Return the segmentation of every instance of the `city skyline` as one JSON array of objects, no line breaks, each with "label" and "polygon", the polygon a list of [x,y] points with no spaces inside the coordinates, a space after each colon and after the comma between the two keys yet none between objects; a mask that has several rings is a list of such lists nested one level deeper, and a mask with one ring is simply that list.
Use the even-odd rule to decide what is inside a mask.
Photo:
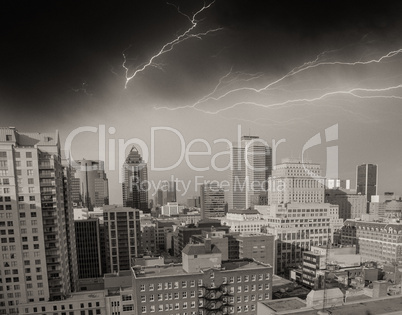
[{"label": "city skyline", "polygon": [[[402,173],[400,139],[402,132],[399,121],[402,112],[401,101],[401,4],[396,1],[374,8],[344,1],[330,4],[330,8],[320,7],[310,1],[299,3],[273,3],[268,9],[256,2],[219,1],[205,3],[206,8],[197,15],[197,26],[193,34],[215,30],[205,36],[189,38],[154,60],[154,66],[141,71],[127,83],[127,75],[132,75],[152,58],[161,48],[191,27],[191,17],[205,5],[200,1],[179,1],[169,5],[164,2],[101,4],[95,7],[85,2],[78,7],[67,4],[9,4],[2,10],[3,42],[6,48],[1,51],[4,79],[0,85],[3,105],[2,120],[4,126],[14,126],[21,132],[37,131],[48,132],[59,130],[62,147],[70,133],[80,127],[105,125],[107,146],[113,140],[124,139],[139,138],[149,145],[151,141],[151,127],[170,127],[182,134],[187,146],[192,140],[202,138],[212,146],[214,140],[224,138],[236,142],[239,124],[243,135],[257,135],[271,144],[273,140],[287,139],[278,147],[277,162],[286,157],[300,158],[304,144],[319,132],[323,136],[326,129],[338,123],[338,140],[328,145],[337,145],[339,156],[339,178],[350,179],[354,188],[356,166],[365,163],[379,165],[378,192],[392,191],[402,195]],[[157,165],[172,165],[178,158],[181,145],[176,134],[160,131],[155,138],[155,157]],[[99,134],[87,132],[75,138],[72,149],[73,158],[99,160]],[[110,188],[110,203],[122,204],[118,168],[109,170],[110,159],[106,155],[105,166]],[[322,144],[306,152],[309,158],[325,167],[327,143]],[[187,181],[196,175],[184,161],[173,171],[176,177]],[[148,176],[152,181],[169,180],[172,171],[156,172],[150,170]],[[227,177],[225,172],[203,172],[205,180],[222,180]],[[193,163],[200,167],[210,165],[209,157],[202,157]],[[225,144],[214,144],[212,154],[225,150]],[[205,150],[205,146],[199,143],[193,149]],[[178,202],[188,198],[177,193]]]}]

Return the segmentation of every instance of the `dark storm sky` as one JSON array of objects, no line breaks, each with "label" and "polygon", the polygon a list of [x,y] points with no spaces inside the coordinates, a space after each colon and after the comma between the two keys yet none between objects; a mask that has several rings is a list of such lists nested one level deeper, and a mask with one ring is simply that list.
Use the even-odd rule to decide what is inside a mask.
[{"label": "dark storm sky", "polygon": [[[188,27],[188,21],[164,1],[2,1],[0,12],[1,38],[1,79],[0,90],[3,106],[12,105],[12,111],[21,110],[31,111],[41,109],[52,115],[55,107],[65,103],[66,98],[76,98],[70,89],[80,87],[85,81],[90,91],[102,100],[112,97],[121,82],[110,70],[122,74],[122,51],[131,45],[130,57],[136,58],[135,62],[141,63],[159,48],[160,43],[170,40],[176,33]],[[402,4],[398,1],[366,2],[362,1],[282,1],[218,0],[203,16],[206,25],[223,27],[225,30],[201,43],[194,41],[175,52],[181,64],[180,70],[191,76],[201,76],[205,81],[217,65],[231,65],[239,70],[258,71],[280,71],[323,48],[336,47],[358,40],[365,34],[375,37],[385,38],[400,36]],[[181,85],[186,85],[179,77],[167,83],[161,75],[152,78],[163,95],[180,97]],[[202,5],[201,1],[176,1],[183,12],[192,13]]]}]

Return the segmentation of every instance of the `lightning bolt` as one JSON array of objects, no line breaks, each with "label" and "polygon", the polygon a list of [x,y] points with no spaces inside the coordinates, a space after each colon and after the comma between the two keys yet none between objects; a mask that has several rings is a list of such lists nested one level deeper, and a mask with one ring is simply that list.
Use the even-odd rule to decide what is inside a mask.
[{"label": "lightning bolt", "polygon": [[[122,66],[125,70],[125,88],[127,89],[129,82],[139,74],[145,70],[150,67],[155,67],[161,70],[162,66],[154,61],[164,54],[171,51],[177,45],[189,39],[196,38],[201,39],[209,34],[222,30],[222,28],[217,28],[208,30],[204,32],[200,32],[196,33],[194,32],[197,27],[199,22],[197,18],[201,13],[209,8],[213,5],[215,1],[213,1],[207,5],[204,4],[204,6],[191,16],[188,15],[180,11],[179,7],[175,6],[179,14],[180,14],[187,18],[191,25],[185,31],[178,35],[172,40],[161,47],[159,51],[155,54],[145,63],[130,74],[130,69],[127,65],[128,58],[125,50],[123,53],[124,60]],[[169,5],[173,4],[168,3]]]},{"label": "lightning bolt", "polygon": [[[266,105],[252,102],[239,102],[224,108],[214,111],[209,111],[201,109],[197,106],[210,101],[216,102],[232,94],[240,92],[248,91],[256,93],[267,91],[273,87],[289,78],[297,75],[305,71],[319,67],[328,66],[334,66],[338,65],[345,66],[352,66],[377,64],[396,56],[402,52],[402,49],[401,49],[391,51],[384,55],[378,58],[365,61],[343,62],[345,61],[320,61],[322,57],[331,52],[335,52],[337,50],[323,52],[317,56],[314,60],[307,62],[300,66],[294,68],[283,76],[267,84],[261,88],[247,87],[241,87],[232,89],[217,96],[214,96],[222,84],[223,79],[227,78],[228,74],[223,77],[209,94],[203,97],[191,105],[187,105],[174,107],[153,107],[157,110],[163,109],[173,111],[188,108],[203,112],[207,114],[216,114],[236,107],[242,104],[245,105],[252,105],[266,108],[284,105],[299,102],[311,102],[319,100],[332,95],[341,94],[347,94],[355,97],[364,98],[392,98],[392,96],[360,96],[355,93],[360,91],[373,92],[381,92],[395,89],[401,86],[395,86],[387,88],[373,89],[355,88],[350,90],[329,92],[315,98],[307,99],[300,99],[288,100],[283,102]],[[398,100],[401,97],[395,96]]]},{"label": "lightning bolt", "polygon": [[209,111],[198,108],[194,108],[199,111],[207,114],[211,114],[215,115],[234,108],[241,105],[251,105],[257,107],[265,108],[269,108],[288,105],[296,103],[309,103],[318,101],[331,96],[340,95],[349,95],[357,98],[366,99],[374,98],[397,99],[402,99],[402,96],[390,95],[360,95],[356,92],[383,92],[390,91],[402,88],[402,83],[400,85],[382,88],[369,89],[365,88],[355,88],[348,90],[341,90],[329,92],[313,98],[304,98],[288,100],[281,102],[274,103],[268,104],[264,104],[253,102],[239,102],[224,108],[213,111]]}]

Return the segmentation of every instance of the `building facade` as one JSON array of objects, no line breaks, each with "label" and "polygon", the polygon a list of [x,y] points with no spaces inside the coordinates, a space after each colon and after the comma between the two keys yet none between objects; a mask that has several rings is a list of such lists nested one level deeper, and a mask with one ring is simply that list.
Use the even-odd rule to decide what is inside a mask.
[{"label": "building facade", "polygon": [[339,209],[339,218],[342,218],[343,220],[350,219],[361,218],[362,215],[367,213],[367,201],[366,196],[360,194],[356,194],[344,189],[326,189],[325,194],[325,202],[335,205],[338,205]]},{"label": "building facade", "polygon": [[354,220],[346,220],[344,225],[354,227],[358,249],[363,261],[390,262],[402,262],[402,223],[373,222],[369,222]]},{"label": "building facade", "polygon": [[201,218],[204,219],[222,217],[225,215],[225,202],[224,189],[219,187],[217,184],[205,184],[200,187],[201,211]]},{"label": "building facade", "polygon": [[129,270],[132,263],[132,259],[136,257],[142,253],[141,246],[140,214],[139,210],[127,207],[109,206],[104,206],[104,228],[107,273],[119,272],[123,270]]}]

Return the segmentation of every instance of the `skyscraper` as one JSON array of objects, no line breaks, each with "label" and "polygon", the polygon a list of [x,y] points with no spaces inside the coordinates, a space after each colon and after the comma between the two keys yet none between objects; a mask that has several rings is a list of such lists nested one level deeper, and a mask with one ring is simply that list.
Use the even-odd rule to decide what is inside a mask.
[{"label": "skyscraper", "polygon": [[132,259],[138,256],[143,251],[141,250],[140,221],[139,210],[128,207],[108,206],[104,206],[104,222],[105,242],[106,260],[107,272],[118,272],[121,270],[130,270]]},{"label": "skyscraper", "polygon": [[364,164],[357,166],[356,181],[356,191],[367,197],[367,202],[371,202],[371,196],[377,195],[378,173],[378,166],[374,164]]},{"label": "skyscraper", "polygon": [[60,150],[60,142],[58,132],[52,133],[20,133],[14,128],[3,128],[0,131],[0,230],[1,239],[0,258],[3,286],[5,283],[7,293],[0,298],[0,313],[16,313],[17,305],[23,303],[62,299],[72,291],[70,266],[74,264],[71,260],[75,259],[74,254],[68,247],[68,238],[72,238],[70,216],[68,204],[68,189],[63,182],[69,178],[64,176]]},{"label": "skyscraper", "polygon": [[79,161],[75,161],[77,165],[74,165],[74,181],[72,186],[73,202],[80,204],[91,211],[95,207],[101,207],[104,205],[108,205],[109,201],[108,184],[108,180],[104,168],[104,162],[100,161],[86,160],[84,159]]},{"label": "skyscraper", "polygon": [[267,192],[267,178],[271,175],[272,167],[272,153],[271,149],[265,142],[257,136],[243,136],[240,143],[233,145],[232,152],[232,163],[230,171],[230,184],[228,198],[228,205],[229,209],[244,209],[259,204],[261,200],[267,200],[261,196],[265,196]]},{"label": "skyscraper", "polygon": [[167,183],[169,184],[168,185],[167,194],[166,202],[177,202],[176,197],[176,183],[175,181],[171,181]]},{"label": "skyscraper", "polygon": [[210,218],[223,217],[225,214],[225,205],[224,190],[216,184],[211,184],[207,184],[201,185],[200,191],[201,205],[201,219],[206,219]]},{"label": "skyscraper", "polygon": [[123,203],[124,207],[129,207],[141,210],[145,212],[149,212],[148,203],[147,164],[143,160],[140,154],[137,149],[133,146],[127,157],[123,166],[124,181],[122,185],[123,195]]}]

